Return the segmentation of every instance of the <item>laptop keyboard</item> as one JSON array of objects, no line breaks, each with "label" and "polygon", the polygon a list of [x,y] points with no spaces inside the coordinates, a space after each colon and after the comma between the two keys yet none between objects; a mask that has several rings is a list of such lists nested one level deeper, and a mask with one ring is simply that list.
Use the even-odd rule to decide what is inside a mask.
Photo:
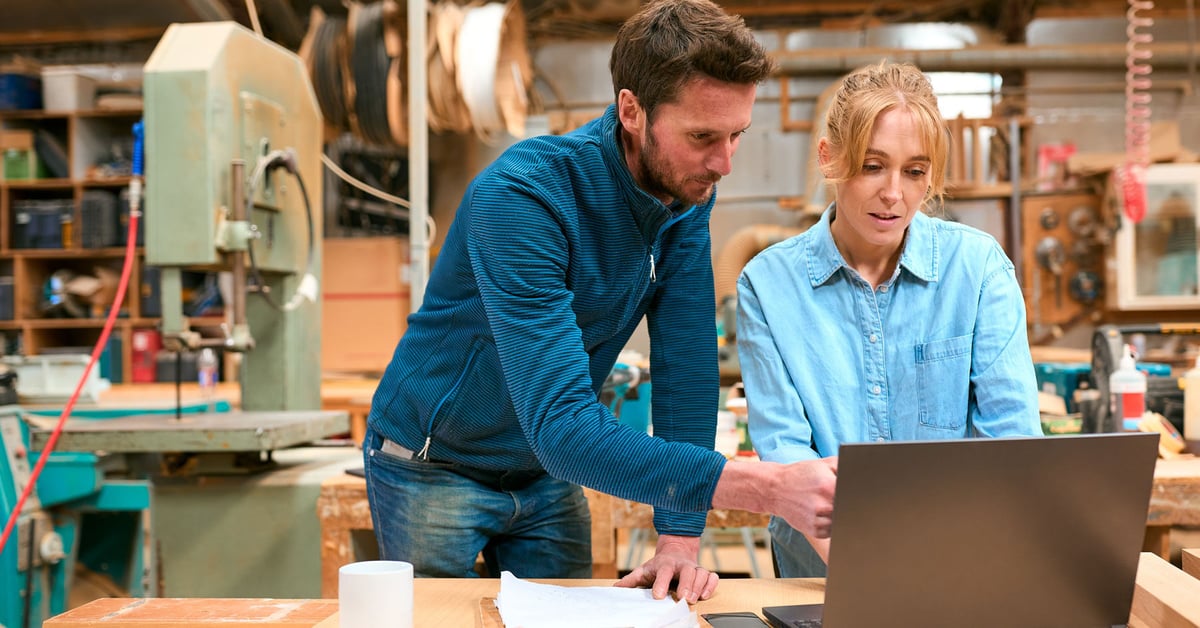
[{"label": "laptop keyboard", "polygon": [[793,619],[788,622],[788,628],[821,628],[822,624],[822,619]]}]

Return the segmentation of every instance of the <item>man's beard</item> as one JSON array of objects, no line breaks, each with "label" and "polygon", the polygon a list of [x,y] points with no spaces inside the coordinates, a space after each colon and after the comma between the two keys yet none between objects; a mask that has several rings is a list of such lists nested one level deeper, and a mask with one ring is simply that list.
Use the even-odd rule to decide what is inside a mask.
[{"label": "man's beard", "polygon": [[701,195],[689,197],[683,189],[688,180],[676,182],[672,180],[672,174],[667,168],[659,146],[652,129],[646,135],[646,140],[643,146],[639,161],[641,174],[640,181],[648,193],[658,198],[669,197],[681,202],[684,206],[701,205],[707,203],[713,194],[715,181]]}]

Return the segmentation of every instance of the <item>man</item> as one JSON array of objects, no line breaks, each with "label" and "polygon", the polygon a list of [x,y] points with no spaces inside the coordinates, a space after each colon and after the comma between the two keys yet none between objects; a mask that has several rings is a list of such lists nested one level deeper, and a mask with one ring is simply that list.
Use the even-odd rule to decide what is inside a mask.
[{"label": "man", "polygon": [[[532,138],[515,144],[470,184],[431,275],[422,308],[414,314],[375,395],[363,450],[373,519],[383,558],[411,561],[418,576],[469,577],[480,550],[492,576],[505,569],[520,577],[590,577],[590,518],[580,485],[653,505],[659,539],[655,556],[618,583],[624,586],[648,586],[662,599],[675,579],[679,597],[691,602],[711,596],[718,579],[696,562],[707,509],[715,507],[771,512],[819,538],[828,535],[836,463],[830,459],[793,464],[730,464],[713,449],[718,392],[709,219],[717,181],[731,171],[731,157],[750,122],[756,87],[774,68],[744,23],[707,0],[658,0],[631,17],[619,31],[610,62],[616,101],[603,116],[566,136]],[[654,437],[621,425],[597,398],[602,384],[643,315],[650,333]]]}]

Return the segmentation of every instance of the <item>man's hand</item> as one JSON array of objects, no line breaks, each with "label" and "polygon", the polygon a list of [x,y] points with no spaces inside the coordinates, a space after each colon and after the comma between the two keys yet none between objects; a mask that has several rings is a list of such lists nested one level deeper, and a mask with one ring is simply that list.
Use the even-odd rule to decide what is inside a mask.
[{"label": "man's hand", "polygon": [[832,522],[833,500],[836,481],[837,457],[832,457],[785,464],[769,462],[750,463],[746,462],[725,464],[713,498],[713,507],[721,509],[738,509],[767,513],[781,517],[794,528],[812,539],[829,538]]},{"label": "man's hand", "polygon": [[617,582],[616,587],[643,587],[651,585],[654,599],[664,599],[668,595],[671,582],[677,579],[677,597],[692,604],[712,596],[718,584],[719,576],[701,567],[698,562],[700,543],[699,537],[686,537],[660,534],[654,557]]},{"label": "man's hand", "polygon": [[786,488],[775,495],[776,507],[770,512],[782,517],[794,528],[812,539],[825,539],[829,537],[832,523],[833,501],[836,479],[837,457],[798,462],[785,465],[782,470],[781,483]]}]

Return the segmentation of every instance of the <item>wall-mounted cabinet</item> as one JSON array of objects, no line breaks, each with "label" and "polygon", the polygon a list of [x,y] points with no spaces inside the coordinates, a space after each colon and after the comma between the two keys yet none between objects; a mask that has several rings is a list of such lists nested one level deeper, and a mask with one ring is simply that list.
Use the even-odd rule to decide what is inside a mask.
[{"label": "wall-mounted cabinet", "polygon": [[[75,349],[90,351],[100,335],[112,296],[81,299],[63,288],[72,278],[95,279],[98,285],[114,288],[122,268],[128,234],[128,189],[133,141],[132,125],[142,117],[141,110],[56,112],[35,111],[0,111],[0,273],[0,338],[4,352],[31,355]],[[135,332],[159,327],[157,293],[152,284],[153,273],[145,272],[139,236],[128,291],[110,339],[108,363],[112,380],[133,381]],[[200,325],[221,323],[201,319],[193,322]]]}]

